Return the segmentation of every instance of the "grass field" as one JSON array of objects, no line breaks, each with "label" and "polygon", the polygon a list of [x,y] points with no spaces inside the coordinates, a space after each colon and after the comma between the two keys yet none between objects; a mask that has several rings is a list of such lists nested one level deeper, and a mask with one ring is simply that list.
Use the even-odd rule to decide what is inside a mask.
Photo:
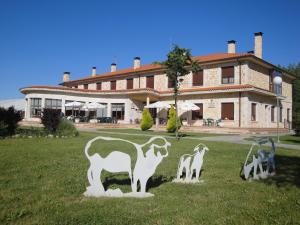
[{"label": "grass field", "polygon": [[[198,141],[184,139],[178,142],[173,139],[168,139],[172,144],[168,156],[159,166],[154,176],[149,182],[149,192],[154,193],[154,197],[146,199],[94,198],[87,198],[82,195],[88,185],[86,173],[89,164],[83,152],[85,143],[98,134],[86,133],[81,133],[79,137],[66,139],[50,138],[10,139],[0,140],[0,224],[138,224],[257,224],[299,224],[300,218],[300,151],[278,149],[276,158],[277,166],[277,175],[265,181],[256,181],[250,182],[242,180],[239,176],[240,169],[250,146],[244,145],[206,142],[210,150],[205,156],[202,175],[203,183],[191,185],[183,184],[175,184],[170,182],[176,174],[178,159],[184,153],[190,153]],[[127,174],[116,175],[105,173],[102,178],[106,187],[114,188],[119,187],[124,192],[131,190]],[[102,154],[107,154],[107,149],[112,147],[116,150],[123,150],[135,155],[130,145],[98,143],[90,152],[98,150]],[[116,135],[116,137],[130,139],[138,143],[144,143],[149,137]]]}]

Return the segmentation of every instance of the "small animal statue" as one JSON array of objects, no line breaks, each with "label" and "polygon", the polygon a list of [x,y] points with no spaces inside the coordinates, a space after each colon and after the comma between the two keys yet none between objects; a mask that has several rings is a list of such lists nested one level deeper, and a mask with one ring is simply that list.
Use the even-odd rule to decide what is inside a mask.
[{"label": "small animal statue", "polygon": [[[249,151],[245,161],[244,166],[242,170],[242,176],[246,179],[250,179],[251,177],[251,173],[253,170],[253,174],[252,178],[257,180],[260,179],[264,179],[270,176],[275,175],[275,160],[274,160],[276,148],[274,142],[271,138],[262,138],[253,142],[253,143]],[[271,144],[271,151],[267,151],[262,149],[262,145],[267,143],[270,142]],[[259,148],[256,155],[252,155],[252,162],[249,163],[249,158],[252,152],[255,147]]]},{"label": "small animal statue", "polygon": [[[203,144],[198,144],[194,149],[194,153],[193,155],[187,154],[182,155],[180,158],[178,166],[177,177],[174,181],[175,182],[195,183],[199,181],[199,177],[200,173],[203,163],[203,159],[205,152],[209,150],[207,146]],[[181,178],[183,173],[184,168],[185,170],[185,179]],[[193,180],[193,175],[195,171],[195,177]]]},{"label": "small animal statue", "polygon": [[[161,163],[162,159],[168,156],[168,152],[167,148],[172,145],[164,138],[159,136],[151,137],[149,141],[141,145],[124,139],[98,136],[87,143],[85,147],[85,154],[90,162],[90,166],[87,172],[87,175],[90,185],[84,194],[86,196],[92,196],[97,197],[104,196],[121,197],[125,196],[132,197],[137,197],[150,196],[145,194],[146,192],[146,185],[148,180],[154,173],[158,165]],[[88,151],[94,141],[98,141],[96,140],[119,141],[129,143],[135,147],[137,154],[137,158],[135,166],[132,172],[130,155],[120,151],[113,151],[104,158],[98,153],[91,155],[89,155]],[[109,189],[109,194],[104,188],[101,181],[101,174],[103,170],[113,173],[124,172],[128,173],[131,183],[132,193],[123,194],[118,188],[117,196],[115,196],[113,191]],[[163,145],[158,145],[154,143],[158,140],[163,140]],[[137,194],[137,186],[139,180],[140,182],[140,194]],[[146,146],[150,146],[144,155],[143,148]],[[162,153],[159,149],[163,149],[164,153]],[[158,149],[156,154],[155,153],[155,149]]]}]

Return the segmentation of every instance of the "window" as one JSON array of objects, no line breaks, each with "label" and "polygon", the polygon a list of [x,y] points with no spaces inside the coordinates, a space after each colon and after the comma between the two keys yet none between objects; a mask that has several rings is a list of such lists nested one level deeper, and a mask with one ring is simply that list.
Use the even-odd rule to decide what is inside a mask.
[{"label": "window", "polygon": [[73,87],[77,89],[78,87],[78,85],[76,85]]},{"label": "window", "polygon": [[101,108],[97,109],[97,113],[96,116],[102,118],[103,117],[107,117],[107,103],[99,103],[106,106],[105,108]]},{"label": "window", "polygon": [[149,88],[154,88],[154,76],[147,76],[146,79],[146,87]]},{"label": "window", "polygon": [[174,88],[175,84],[175,80],[174,80],[169,77],[168,78],[168,88]]},{"label": "window", "polygon": [[257,104],[256,103],[252,103],[251,106],[251,119],[252,121],[256,121],[256,106]]},{"label": "window", "polygon": [[287,121],[290,122],[290,109],[288,107],[287,112]]},{"label": "window", "polygon": [[127,81],[127,89],[133,89],[133,78],[128,78]]},{"label": "window", "polygon": [[202,86],[203,84],[203,70],[199,70],[201,71],[198,71],[194,73],[193,74],[193,86]]},{"label": "window", "polygon": [[125,110],[125,105],[124,103],[120,104],[113,103],[112,105],[111,103],[112,117],[113,118],[119,120],[124,120]]},{"label": "window", "polygon": [[193,110],[192,113],[192,120],[196,120],[203,119],[203,104],[201,103],[198,103],[194,105],[196,105],[201,109],[197,110]]},{"label": "window", "polygon": [[30,106],[30,117],[40,117],[41,115],[41,105],[42,99],[40,98],[31,98],[30,101],[31,99]]},{"label": "window", "polygon": [[275,106],[272,106],[271,109],[271,122],[272,122],[276,121],[274,120],[275,116],[274,117]]},{"label": "window", "polygon": [[88,89],[88,84],[84,84],[84,89]]},{"label": "window", "polygon": [[99,81],[96,85],[96,89],[98,90],[102,90],[102,83],[100,82]]},{"label": "window", "polygon": [[230,84],[234,83],[234,67],[232,66],[228,66],[230,67],[222,67],[222,84]]},{"label": "window", "polygon": [[279,122],[282,122],[282,112],[283,108],[281,107],[280,106],[279,113]]},{"label": "window", "polygon": [[45,102],[45,108],[47,108],[61,110],[62,102],[60,99],[46,99]]},{"label": "window", "polygon": [[224,120],[234,120],[234,103],[222,103],[221,106],[221,119]]},{"label": "window", "polygon": [[111,84],[111,90],[116,90],[116,80],[110,82]]}]

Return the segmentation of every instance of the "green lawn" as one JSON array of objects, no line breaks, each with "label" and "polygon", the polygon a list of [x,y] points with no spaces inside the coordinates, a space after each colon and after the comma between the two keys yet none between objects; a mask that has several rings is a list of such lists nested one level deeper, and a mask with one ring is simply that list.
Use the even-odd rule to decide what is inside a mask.
[{"label": "green lawn", "polygon": [[[94,198],[87,198],[82,195],[88,185],[86,174],[89,164],[83,152],[85,143],[98,134],[86,133],[81,133],[79,137],[67,139],[49,138],[15,139],[0,140],[0,224],[138,224],[244,224],[300,224],[300,151],[279,149],[276,157],[277,165],[277,175],[265,181],[256,181],[250,182],[242,180],[239,176],[240,169],[250,146],[224,143],[206,143],[210,150],[205,157],[202,175],[203,183],[191,185],[170,183],[176,174],[178,159],[184,153],[190,153],[198,142],[194,140],[182,140],[178,142],[170,138],[172,145],[169,156],[159,166],[153,178],[149,183],[149,192],[154,193],[154,197],[146,199]],[[111,188],[120,187],[124,192],[130,190],[128,177],[124,174],[116,175],[105,173],[103,178],[105,185]],[[91,151],[97,151],[107,154],[107,147],[134,153],[131,146],[105,142],[97,144]],[[129,138],[135,142],[144,143],[149,137],[116,135],[121,138]]]},{"label": "green lawn", "polygon": [[[280,142],[285,144],[289,144],[300,145],[300,136],[290,135],[287,135],[283,136],[278,137],[280,138]],[[252,138],[247,138],[244,140],[250,140],[250,141],[254,140],[255,137],[250,137]],[[277,137],[271,137],[273,138],[276,143],[277,141]]]},{"label": "green lawn", "polygon": [[[142,131],[139,129],[130,129],[116,128],[110,129],[112,128],[106,128],[104,129],[98,129],[98,131],[111,132],[125,133],[134,134],[140,134],[153,135],[157,135],[170,136],[175,137],[175,134],[173,133],[169,133],[166,131],[159,131],[161,130],[156,131],[155,129],[148,130],[146,131]],[[227,134],[224,134],[206,133],[188,132],[182,131],[179,131],[179,135],[183,137],[204,137],[217,136],[221,135],[223,136]]]}]

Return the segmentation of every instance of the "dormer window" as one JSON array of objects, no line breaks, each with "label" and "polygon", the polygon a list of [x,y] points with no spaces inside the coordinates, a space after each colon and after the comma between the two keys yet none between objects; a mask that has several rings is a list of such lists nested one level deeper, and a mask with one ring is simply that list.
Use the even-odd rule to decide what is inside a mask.
[{"label": "dormer window", "polygon": [[221,79],[222,84],[233,84],[234,82],[234,66],[231,66],[227,67],[222,67],[222,81]]}]

